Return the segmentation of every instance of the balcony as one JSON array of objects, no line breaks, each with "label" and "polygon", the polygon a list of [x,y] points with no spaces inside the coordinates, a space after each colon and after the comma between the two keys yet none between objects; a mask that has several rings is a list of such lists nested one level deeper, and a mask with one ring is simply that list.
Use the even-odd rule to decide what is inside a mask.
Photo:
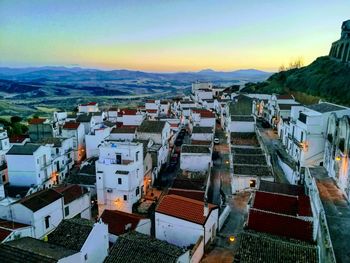
[{"label": "balcony", "polygon": [[116,159],[110,159],[106,158],[102,160],[101,161],[100,158],[98,162],[102,164],[111,164],[116,165],[114,164],[119,165],[130,165],[134,163],[134,161],[132,160],[121,160],[121,161],[119,164]]}]

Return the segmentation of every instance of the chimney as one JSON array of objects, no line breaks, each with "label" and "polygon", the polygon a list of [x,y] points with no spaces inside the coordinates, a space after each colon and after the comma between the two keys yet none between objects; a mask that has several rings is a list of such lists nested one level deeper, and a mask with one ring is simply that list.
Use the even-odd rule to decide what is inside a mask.
[{"label": "chimney", "polygon": [[207,217],[209,213],[209,209],[207,201],[205,201],[204,204],[204,217]]}]

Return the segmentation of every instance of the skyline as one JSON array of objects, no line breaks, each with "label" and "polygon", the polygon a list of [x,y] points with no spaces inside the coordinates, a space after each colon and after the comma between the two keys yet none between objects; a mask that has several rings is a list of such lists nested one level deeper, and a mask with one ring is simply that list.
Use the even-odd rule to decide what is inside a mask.
[{"label": "skyline", "polygon": [[39,66],[77,66],[85,68],[138,70],[156,72],[195,71],[209,68],[220,71],[226,71],[249,68],[254,68],[267,71],[275,71],[283,64],[288,64],[291,60],[302,57],[306,65],[319,56],[327,55],[332,42],[339,39],[341,22],[349,18],[350,1],[339,0],[329,5],[321,5],[321,1],[298,1],[283,3],[279,1],[270,1],[263,3],[252,1],[248,5],[243,1],[193,1],[189,3],[185,1],[141,1],[87,1],[72,0],[56,2],[51,0],[43,1],[5,1],[0,2],[0,66],[16,67]]}]

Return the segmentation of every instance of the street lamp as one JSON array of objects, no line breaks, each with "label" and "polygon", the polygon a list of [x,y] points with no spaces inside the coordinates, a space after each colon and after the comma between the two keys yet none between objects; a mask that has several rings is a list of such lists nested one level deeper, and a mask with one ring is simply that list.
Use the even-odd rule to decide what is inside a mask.
[{"label": "street lamp", "polygon": [[236,238],[232,235],[230,236],[229,237],[229,242],[231,243],[235,242]]}]

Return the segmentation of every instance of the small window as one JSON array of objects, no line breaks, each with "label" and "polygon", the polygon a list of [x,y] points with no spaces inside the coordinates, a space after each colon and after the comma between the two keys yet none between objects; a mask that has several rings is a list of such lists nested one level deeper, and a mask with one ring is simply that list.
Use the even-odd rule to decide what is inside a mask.
[{"label": "small window", "polygon": [[250,187],[252,188],[256,186],[256,180],[250,180]]},{"label": "small window", "polygon": [[123,197],[124,201],[127,201],[127,195],[124,195]]},{"label": "small window", "polygon": [[138,186],[136,189],[136,196],[138,196],[140,192],[140,188]]},{"label": "small window", "polygon": [[69,206],[65,207],[65,216],[68,216],[69,214]]},{"label": "small window", "polygon": [[139,159],[139,151],[137,151],[136,154],[136,163]]},{"label": "small window", "polygon": [[118,178],[118,184],[122,184],[122,179],[120,178]]},{"label": "small window", "polygon": [[45,225],[46,229],[50,227],[50,224],[49,219],[50,221],[50,216],[46,216],[45,219]]},{"label": "small window", "polygon": [[86,253],[84,256],[85,261],[89,260],[88,259],[88,255]]}]

